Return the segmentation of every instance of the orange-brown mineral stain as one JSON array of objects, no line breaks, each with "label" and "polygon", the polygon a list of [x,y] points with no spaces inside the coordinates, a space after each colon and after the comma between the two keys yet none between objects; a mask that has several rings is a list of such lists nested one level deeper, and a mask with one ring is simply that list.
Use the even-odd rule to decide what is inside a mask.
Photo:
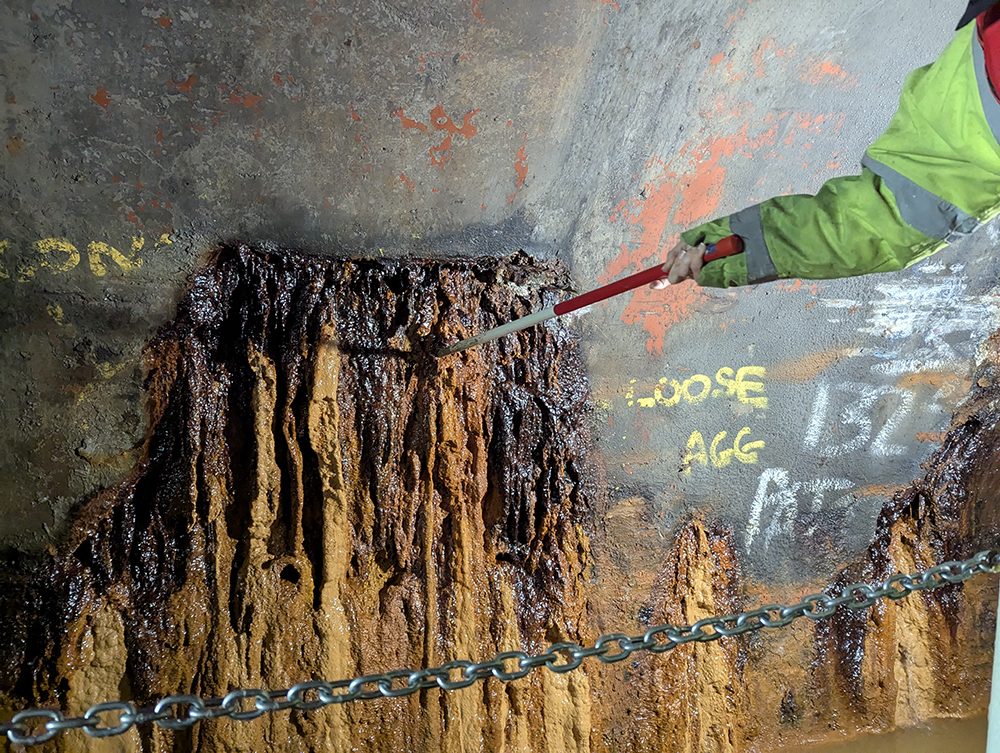
[{"label": "orange-brown mineral stain", "polygon": [[529,165],[525,153],[527,133],[525,133],[519,150],[514,165],[516,176],[516,184],[514,193],[508,197],[508,202],[513,202],[517,194],[520,190],[527,176],[528,169]]},{"label": "orange-brown mineral stain", "polygon": [[170,27],[172,22],[172,18],[167,16],[162,16],[154,19],[156,23],[160,24],[165,29]]},{"label": "orange-brown mineral stain", "polygon": [[110,103],[111,98],[107,90],[103,88],[98,88],[95,94],[91,95],[91,99],[97,103],[101,108],[107,109]]},{"label": "orange-brown mineral stain", "polygon": [[774,366],[768,367],[767,372],[768,379],[781,382],[800,383],[811,381],[820,375],[824,371],[840,362],[844,358],[854,355],[858,352],[856,348],[847,347],[831,349],[810,353],[783,361]]}]

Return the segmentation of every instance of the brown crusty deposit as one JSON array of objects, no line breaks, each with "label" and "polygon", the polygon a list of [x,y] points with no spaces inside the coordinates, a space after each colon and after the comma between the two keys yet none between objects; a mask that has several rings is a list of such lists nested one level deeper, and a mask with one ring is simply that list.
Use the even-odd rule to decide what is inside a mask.
[{"label": "brown crusty deposit", "polygon": [[[600,461],[589,439],[588,383],[575,334],[557,322],[442,359],[433,355],[443,345],[554,303],[569,281],[561,267],[521,255],[499,260],[347,261],[240,245],[223,248],[193,277],[174,321],[161,329],[146,350],[149,434],[131,477],[80,506],[70,538],[41,562],[10,562],[1,571],[0,712],[43,704],[77,715],[95,702],[123,698],[144,707],[171,693],[221,696],[233,688],[284,688],[314,677],[334,680],[522,649],[533,653],[558,640],[591,643],[600,633],[639,632],[659,622],[686,623],[776,600],[770,585],[747,581],[730,531],[718,522],[690,519],[653,555],[635,547],[634,523],[651,512],[643,497],[606,504]],[[513,683],[489,680],[458,691],[425,690],[405,698],[358,702],[310,712],[278,712],[249,722],[205,721],[178,733],[147,725],[109,740],[93,740],[77,730],[61,734],[46,749],[106,751],[443,751],[740,753],[983,711],[987,699],[995,582],[984,578],[818,624],[801,619],[790,627],[603,664],[592,658],[568,675],[539,670]],[[837,577],[837,586],[968,555],[998,538],[995,355],[984,365],[962,414],[922,478],[885,507],[871,551]]]}]

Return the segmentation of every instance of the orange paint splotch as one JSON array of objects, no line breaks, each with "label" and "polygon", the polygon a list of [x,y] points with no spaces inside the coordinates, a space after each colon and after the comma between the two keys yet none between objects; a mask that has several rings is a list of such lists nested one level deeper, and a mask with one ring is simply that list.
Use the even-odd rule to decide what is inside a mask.
[{"label": "orange paint splotch", "polygon": [[401,107],[392,113],[391,112],[391,117],[398,117],[404,130],[409,129],[414,129],[426,134],[428,132],[427,127],[424,123],[416,121],[413,119],[406,117],[404,113],[404,108]]},{"label": "orange paint splotch", "polygon": [[237,104],[249,109],[258,109],[257,106],[259,102],[263,99],[262,95],[245,94],[241,96],[238,92],[234,92],[226,102],[229,104]]},{"label": "orange paint splotch", "polygon": [[756,78],[762,78],[766,76],[766,68],[763,61],[763,57],[765,52],[770,49],[775,49],[776,46],[773,38],[766,38],[756,49],[752,56],[752,60]]},{"label": "orange paint splotch", "polygon": [[282,81],[281,76],[278,74],[274,74],[272,78],[273,78],[274,83],[279,86],[283,86],[284,85]]},{"label": "orange paint splotch", "polygon": [[141,228],[142,226],[140,221],[135,212],[130,210],[125,217],[129,220],[128,221],[132,222]]},{"label": "orange paint splotch", "polygon": [[437,130],[446,130],[452,134],[457,133],[463,135],[466,139],[470,139],[476,135],[477,131],[477,126],[471,123],[471,119],[480,112],[480,108],[478,108],[466,113],[463,117],[463,123],[462,127],[457,127],[449,116],[446,114],[442,105],[438,104],[431,110],[430,114],[433,127]]},{"label": "orange paint splotch", "polygon": [[451,159],[451,150],[452,134],[449,133],[439,145],[430,147],[429,153],[431,158],[429,165],[432,166],[444,167],[444,164]]},{"label": "orange paint splotch", "polygon": [[700,288],[690,280],[679,284],[670,286],[663,290],[651,290],[647,286],[637,289],[622,315],[621,320],[627,324],[641,324],[648,334],[646,346],[650,355],[662,353],[664,343],[667,331],[672,327],[689,319],[695,314],[700,303],[705,297]]},{"label": "orange paint splotch", "polygon": [[402,183],[407,186],[408,190],[412,192],[414,189],[414,184],[413,180],[408,178],[405,173],[400,175],[396,182],[397,184]]},{"label": "orange paint splotch", "polygon": [[471,5],[471,11],[473,15],[476,19],[482,23],[486,24],[486,20],[483,15],[482,10],[478,7],[482,0],[472,0]]},{"label": "orange paint splotch", "polygon": [[694,168],[685,178],[683,182],[684,188],[681,193],[682,197],[673,216],[673,223],[682,226],[686,226],[707,217],[719,207],[723,194],[723,185],[726,172],[725,167],[719,164],[720,158],[732,156],[737,150],[744,150],[750,140],[747,135],[748,125],[744,124],[740,130],[732,135],[721,137],[711,137],[696,148],[692,150],[690,163]]},{"label": "orange paint splotch", "polygon": [[[822,126],[826,119],[826,114],[820,114],[814,117],[811,111],[807,113],[794,113],[785,142],[788,145],[793,145],[795,138],[796,131],[801,131],[815,135],[822,135]],[[809,145],[802,148],[808,148],[812,146],[806,142]]]},{"label": "orange paint splotch", "polygon": [[95,94],[91,95],[91,99],[97,103],[101,108],[107,109],[111,100],[110,96],[107,90],[103,88],[98,88]]},{"label": "orange paint splotch", "polygon": [[176,88],[181,92],[186,93],[190,92],[195,84],[198,80],[197,76],[193,75],[189,75],[185,81],[177,83],[173,81],[172,76],[168,80],[167,85],[171,87]]},{"label": "orange paint splotch", "polygon": [[831,84],[840,88],[856,86],[858,82],[856,76],[849,75],[839,64],[835,64],[828,60],[818,61],[814,58],[809,58],[800,70],[802,80],[812,85]]},{"label": "orange paint splotch", "polygon": [[725,58],[725,53],[719,52],[712,58],[710,62],[711,68],[711,72],[714,72],[717,67]]},{"label": "orange paint splotch", "polygon": [[255,141],[259,139],[260,134],[260,130],[258,129],[255,131],[254,138]]},{"label": "orange paint splotch", "polygon": [[361,121],[361,117],[357,114],[352,105],[349,105],[349,111],[353,122]]},{"label": "orange paint splotch", "polygon": [[525,153],[526,143],[526,138],[527,134],[525,132],[522,144],[517,155],[514,165],[516,176],[516,184],[514,193],[508,197],[508,202],[512,202],[520,190],[526,179],[529,165],[527,161]]},{"label": "orange paint splotch", "polygon": [[172,18],[164,16],[162,17],[158,17],[153,20],[160,24],[164,29],[169,28],[172,22]]},{"label": "orange paint splotch", "polygon": [[157,129],[157,131],[155,135],[155,141],[158,143],[162,141],[163,136],[162,129]]},{"label": "orange paint splotch", "polygon": [[119,183],[120,181],[120,179],[118,175],[117,174],[113,174],[112,177],[113,182],[115,183]]},{"label": "orange paint splotch", "polygon": [[745,16],[745,9],[741,9],[735,14],[730,13],[726,15],[728,16],[725,28],[728,29],[735,23],[740,20]]},{"label": "orange paint splotch", "polygon": [[486,209],[486,206],[484,202],[482,205],[481,203],[481,209],[484,210]]}]

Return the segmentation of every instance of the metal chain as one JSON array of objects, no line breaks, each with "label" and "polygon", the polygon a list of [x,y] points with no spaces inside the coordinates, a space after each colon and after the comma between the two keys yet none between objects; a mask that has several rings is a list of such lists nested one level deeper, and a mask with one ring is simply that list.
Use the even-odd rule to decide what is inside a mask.
[{"label": "metal chain", "polygon": [[[1000,573],[1000,550],[984,550],[968,560],[942,563],[917,574],[895,574],[876,587],[863,582],[845,586],[836,597],[825,593],[811,594],[792,606],[772,604],[738,614],[703,618],[689,626],[657,625],[638,637],[619,633],[602,636],[589,648],[570,642],[555,643],[538,656],[519,651],[502,652],[489,661],[477,662],[458,660],[422,670],[403,669],[332,682],[320,680],[302,682],[286,690],[237,689],[220,698],[203,699],[193,694],[167,696],[151,707],[139,710],[129,701],[117,701],[95,704],[81,716],[67,718],[57,709],[36,708],[18,712],[9,722],[0,724],[0,729],[13,744],[29,746],[45,743],[67,729],[81,729],[90,737],[101,738],[123,734],[136,725],[153,723],[170,730],[184,729],[204,720],[226,717],[239,721],[253,720],[264,714],[289,709],[308,711],[328,705],[385,697],[397,698],[435,687],[448,691],[463,688],[490,677],[503,681],[518,680],[542,665],[557,674],[576,670],[586,658],[596,657],[603,663],[621,662],[639,650],[660,654],[688,642],[708,642],[766,628],[781,628],[803,616],[815,621],[830,618],[841,605],[852,611],[868,608],[884,597],[896,601],[914,592],[959,583],[981,572]],[[33,719],[46,719],[43,727],[34,732],[29,722]],[[101,716],[111,714],[107,724]]]}]

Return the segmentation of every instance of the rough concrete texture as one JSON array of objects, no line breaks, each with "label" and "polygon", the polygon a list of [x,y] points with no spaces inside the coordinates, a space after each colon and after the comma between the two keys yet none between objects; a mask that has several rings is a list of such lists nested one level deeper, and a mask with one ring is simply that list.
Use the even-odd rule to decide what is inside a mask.
[{"label": "rough concrete texture", "polygon": [[[504,257],[522,247],[536,258],[564,261],[579,290],[651,264],[682,227],[776,193],[815,190],[828,176],[855,171],[864,148],[887,122],[906,71],[932,60],[947,42],[960,9],[942,0],[893,0],[870,6],[777,0],[639,3],[581,0],[568,4],[470,0],[460,3],[141,3],[82,0],[75,2],[6,2],[1,22],[0,287],[4,293],[0,415],[5,429],[0,460],[0,542],[14,555],[40,552],[66,535],[69,510],[129,476],[146,440],[141,352],[159,325],[173,317],[188,278],[222,242],[239,237],[261,247],[277,243],[332,257]],[[782,282],[750,290],[703,291],[687,284],[661,292],[640,291],[595,308],[577,322],[592,392],[592,430],[609,495],[603,570],[615,574],[619,608],[598,621],[607,630],[629,629],[650,599],[671,546],[698,519],[706,531],[724,531],[745,588],[784,601],[818,587],[870,549],[879,512],[941,444],[952,414],[969,392],[982,344],[997,327],[995,229],[989,229],[905,273],[838,282]],[[962,624],[978,636],[990,626]]]}]

